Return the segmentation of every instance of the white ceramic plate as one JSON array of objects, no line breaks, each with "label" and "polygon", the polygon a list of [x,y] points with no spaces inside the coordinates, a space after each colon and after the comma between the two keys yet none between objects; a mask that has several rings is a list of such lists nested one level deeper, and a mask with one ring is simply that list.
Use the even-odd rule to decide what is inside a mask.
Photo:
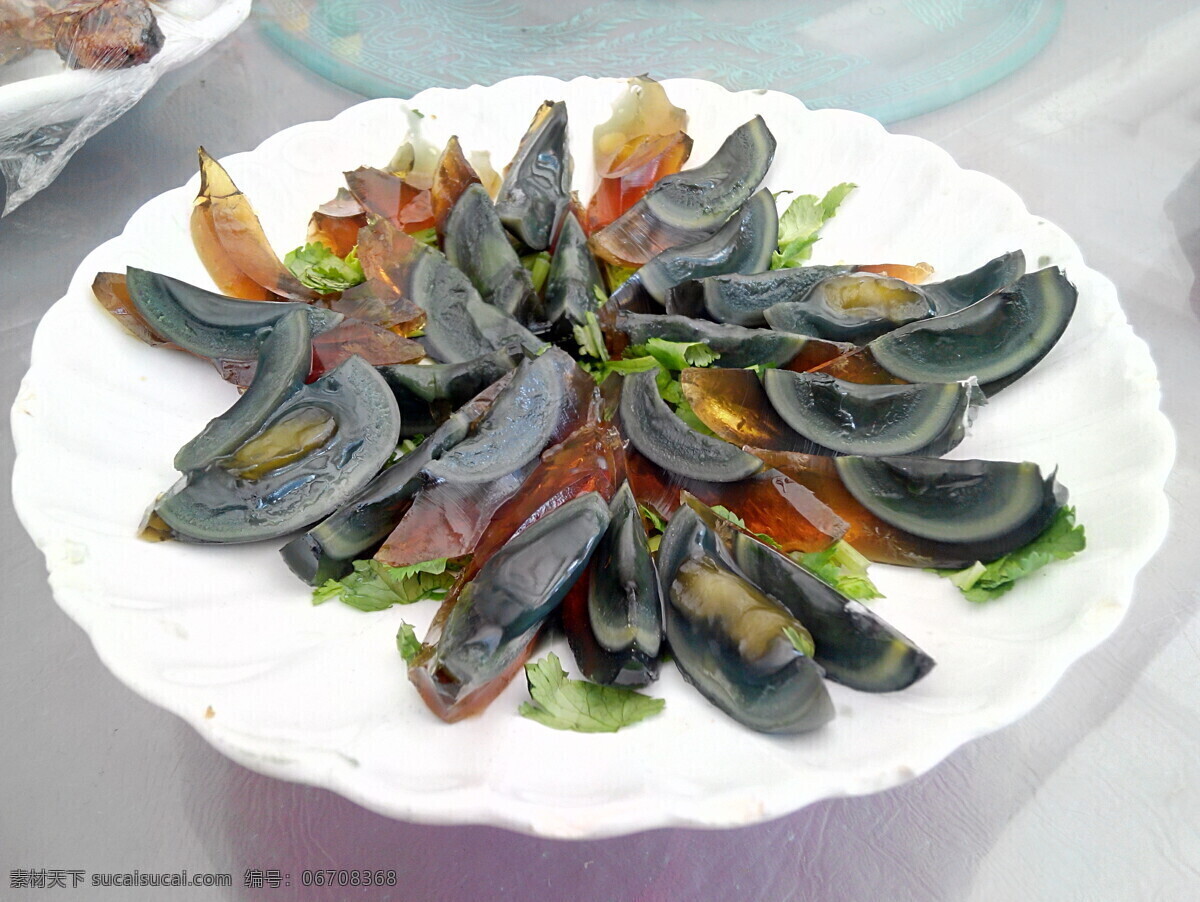
[{"label": "white ceramic plate", "polygon": [[162,49],[146,63],[125,69],[106,71],[68,68],[53,50],[36,51],[10,66],[0,67],[0,176],[8,179],[8,201],[1,213],[10,212],[53,180],[79,146],[134,105],[164,73],[189,62],[230,34],[249,15],[251,0],[170,0],[152,5],[164,39]]},{"label": "white ceramic plate", "polygon": [[[1131,333],[1109,281],[1084,265],[1077,247],[1058,228],[1028,213],[1015,193],[991,177],[958,168],[942,150],[920,139],[889,135],[875,121],[844,111],[809,112],[793,97],[771,92],[729,93],[710,82],[668,81],[670,98],[690,112],[696,162],[707,158],[730,129],[761,112],[780,143],[768,186],[816,194],[845,179],[860,185],[825,231],[813,262],[929,262],[946,278],[1017,247],[1036,265],[1061,264],[1081,291],[1077,313],[1062,341],[1034,371],[990,402],[955,456],[1028,459],[1058,471],[1088,532],[1088,552],[1044,571],[992,605],[975,606],[934,575],[876,565],[876,581],[887,596],[874,607],[939,661],[930,676],[905,692],[873,696],[830,685],[839,716],[817,734],[777,739],[750,733],[711,707],[669,667],[650,691],[668,700],[664,714],[611,736],[557,732],[516,715],[527,690],[519,679],[481,717],[450,727],[433,718],[408,682],[393,639],[402,618],[423,629],[434,612],[432,603],[367,615],[333,603],[315,609],[271,546],[220,548],[140,543],[133,535],[147,503],[174,482],[174,451],[235,397],[204,362],[138,344],[106,316],[88,290],[96,272],[138,265],[211,286],[189,242],[187,222],[197,181],[153,199],[134,215],[124,233],[90,254],[36,332],[30,370],[13,409],[15,502],[23,522],[47,557],[55,599],[88,632],[105,664],[137,692],[176,713],[234,760],[271,775],[331,788],[380,813],[418,821],[492,824],[557,837],[601,836],[672,825],[723,827],[771,819],[822,798],[881,790],[923,773],[964,742],[1014,721],[1045,697],[1066,667],[1112,632],[1130,604],[1134,576],[1163,538],[1167,515],[1163,484],[1173,456],[1173,432],[1158,409],[1159,387],[1147,347]],[[538,103],[548,98],[568,100],[577,186],[584,197],[591,189],[591,131],[624,85],[616,80],[525,78],[486,88],[424,91],[407,103],[383,99],[358,105],[331,121],[302,124],[225,161],[280,252],[303,242],[308,213],[337,189],[344,169],[385,163],[414,121],[437,143],[457,133],[466,149],[489,149],[500,165],[510,158]],[[569,650],[554,648],[571,670]]]}]

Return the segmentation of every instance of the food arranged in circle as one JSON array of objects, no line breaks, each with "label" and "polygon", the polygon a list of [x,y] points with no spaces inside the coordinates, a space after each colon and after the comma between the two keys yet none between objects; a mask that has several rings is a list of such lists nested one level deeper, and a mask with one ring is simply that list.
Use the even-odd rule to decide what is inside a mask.
[{"label": "food arranged in circle", "polygon": [[[447,722],[480,713],[524,667],[532,698],[520,712],[554,728],[613,731],[661,711],[664,701],[641,694],[667,660],[716,707],[753,731],[788,734],[818,729],[835,715],[826,680],[866,692],[900,692],[930,672],[933,659],[870,609],[869,562],[941,571],[974,602],[1002,596],[1018,578],[1083,549],[1083,533],[1055,476],[1030,462],[946,459],[995,395],[1036,366],[1061,337],[1075,309],[1076,289],[1057,266],[1029,272],[1019,249],[937,282],[922,262],[807,264],[822,227],[854,196],[852,183],[789,198],[785,186],[763,187],[776,149],[769,122],[757,115],[731,132],[710,159],[691,167],[687,117],[652,80],[636,79],[594,136],[598,188],[587,202],[573,194],[566,103],[546,101],[502,175],[474,165],[456,138],[439,149],[406,142],[386,166],[346,172],[346,187],[311,214],[307,243],[279,259],[249,202],[220,164],[201,150],[201,188],[190,218],[194,244],[218,291],[139,268],[96,276],[95,295],[138,338],[205,358],[244,393],[177,453],[180,480],[152,504],[142,536],[206,544],[281,541],[283,562],[323,601],[337,599],[368,612],[433,597],[441,604],[425,637],[404,628],[396,639],[417,692]],[[563,630],[584,680],[568,680],[556,656],[529,662],[547,630]]]}]

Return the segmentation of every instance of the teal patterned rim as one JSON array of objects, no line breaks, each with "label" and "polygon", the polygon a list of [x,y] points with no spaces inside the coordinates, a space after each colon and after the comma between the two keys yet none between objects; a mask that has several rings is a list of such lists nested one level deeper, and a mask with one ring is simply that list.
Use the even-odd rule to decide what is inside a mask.
[{"label": "teal patterned rim", "polygon": [[1063,0],[878,0],[870,3],[815,0],[758,3],[759,15],[747,18],[748,3],[719,0],[683,4],[652,0],[559,1],[554,4],[518,3],[511,0],[261,0],[254,14],[268,39],[309,68],[333,82],[370,97],[409,96],[428,86],[464,87],[522,74],[545,74],[567,79],[580,75],[629,75],[647,71],[656,78],[693,77],[708,79],[734,90],[770,87],[797,96],[811,108],[846,108],[891,122],[933,110],[977,92],[1024,65],[1048,43],[1062,18]]}]

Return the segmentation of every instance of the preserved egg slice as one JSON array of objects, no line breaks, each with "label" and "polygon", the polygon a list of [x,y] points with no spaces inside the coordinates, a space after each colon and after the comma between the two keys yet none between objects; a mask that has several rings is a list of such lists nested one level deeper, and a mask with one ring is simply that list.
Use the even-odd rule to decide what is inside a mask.
[{"label": "preserved egg slice", "polygon": [[861,691],[878,692],[896,691],[906,688],[927,674],[934,665],[933,659],[904,636],[863,605],[847,598],[791,559],[741,530],[692,497],[686,501],[708,528],[719,536],[739,569],[749,581],[782,605],[806,627],[814,644],[813,659],[823,670],[827,678]]},{"label": "preserved egg slice", "polygon": [[429,184],[419,185],[393,172],[367,167],[344,173],[349,190],[367,212],[383,218],[395,227],[407,233],[417,232],[434,227],[434,217]]},{"label": "preserved egg slice", "polygon": [[193,207],[191,223],[193,242],[210,275],[221,291],[252,300],[263,300],[278,296],[308,302],[318,296],[314,290],[303,285],[282,263],[272,248],[249,201],[237,187],[221,164],[200,148],[200,190]]},{"label": "preserved egg slice", "polygon": [[764,311],[778,304],[798,301],[819,281],[835,274],[849,271],[851,267],[814,265],[743,274],[739,273],[712,275],[679,284],[667,291],[666,304],[667,312],[748,327],[762,327],[769,324]]},{"label": "preserved egg slice", "polygon": [[406,511],[413,497],[425,482],[422,472],[425,466],[467,436],[471,428],[485,412],[511,377],[506,374],[466,403],[413,450],[378,474],[358,493],[339,509],[282,548],[281,554],[291,570],[309,585],[320,585],[328,579],[339,579],[351,572],[354,560],[370,555],[389,534]]},{"label": "preserved egg slice", "polygon": [[464,154],[457,136],[451,136],[437,163],[431,191],[431,203],[439,245],[444,244],[445,224],[451,211],[465,190],[474,184],[481,184],[481,179]]},{"label": "preserved egg slice", "polygon": [[1064,332],[1076,307],[1077,291],[1058,267],[1050,267],[1020,278],[1014,285],[957,312],[910,324],[874,340],[868,346],[875,361],[890,374],[910,382],[953,382],[975,376],[984,392],[990,395],[1011,383],[1028,371],[1048,353]]},{"label": "preserved egg slice", "polygon": [[322,308],[294,302],[259,302],[227,297],[164,275],[129,267],[126,274],[126,287],[131,301],[138,312],[154,331],[193,354],[214,359],[251,360],[257,357],[259,346],[258,333],[295,309],[305,310],[313,335],[328,331],[344,319],[341,314]]},{"label": "preserved egg slice", "polygon": [[464,484],[488,483],[522,467],[542,451],[560,425],[563,409],[569,405],[565,375],[575,368],[575,364],[563,351],[551,350],[535,360],[522,362],[512,381],[496,400],[476,433],[426,468],[428,477]]},{"label": "preserved egg slice", "polygon": [[552,325],[560,322],[564,316],[569,323],[583,325],[587,323],[587,314],[597,312],[606,294],[602,275],[590,248],[582,227],[573,211],[568,210],[565,215],[544,287],[546,321]]},{"label": "preserved egg slice", "polygon": [[684,423],[670,408],[659,394],[654,370],[626,376],[620,403],[621,426],[635,448],[652,461],[670,471],[690,478],[713,482],[734,482],[752,475],[763,468],[761,461],[724,440],[702,434]]},{"label": "preserved egg slice", "polygon": [[593,234],[592,239],[597,255],[611,263],[626,266],[640,266],[667,248],[696,242],[716,232],[733,213],[746,202],[758,187],[770,166],[776,141],[760,115],[734,130],[710,160],[701,166],[663,177],[629,210],[612,223]]},{"label": "preserved egg slice", "polygon": [[448,260],[468,277],[484,301],[494,305],[522,322],[530,322],[539,318],[542,312],[534,290],[529,271],[523,266],[507,235],[490,198],[482,185],[470,185],[463,191],[446,220],[442,248]]},{"label": "preserved egg slice", "polygon": [[436,623],[409,669],[409,677],[433,713],[450,723],[479,712],[503,689],[529,654],[540,628],[579,577],[608,524],[608,506],[598,494],[587,492],[545,514],[511,539],[485,562],[473,579],[457,583],[437,614]]},{"label": "preserved egg slice", "polygon": [[665,630],[672,657],[684,678],[722,711],[749,728],[766,733],[799,733],[819,728],[832,719],[835,711],[818,667],[810,656],[797,647],[796,640],[811,647],[811,638],[801,621],[703,546],[717,540],[695,535],[709,532],[694,511],[684,506],[672,518],[660,548]]},{"label": "preserved egg slice", "polygon": [[1026,261],[1022,250],[1016,250],[999,256],[973,271],[941,282],[924,286],[925,292],[930,299],[937,314],[941,315],[962,309],[1012,285],[1025,274]]},{"label": "preserved egg slice", "polygon": [[657,678],[658,657],[662,643],[662,620],[658,578],[641,515],[628,483],[623,483],[609,506],[610,524],[595,551],[586,581],[581,579],[563,603],[563,626],[577,663],[585,678],[606,685],[643,686]]},{"label": "preserved egg slice", "polygon": [[766,370],[761,379],[771,406],[792,429],[817,445],[836,453],[879,456],[904,455],[941,456],[962,442],[975,407],[984,399],[973,381],[898,385],[863,385],[839,380],[826,374]]},{"label": "preserved egg slice", "polygon": [[311,331],[305,310],[294,309],[274,324],[263,340],[253,380],[248,388],[227,411],[209,422],[200,433],[181,448],[174,459],[174,467],[182,472],[199,469],[228,454],[248,440],[266,421],[270,415],[303,385],[312,365]]},{"label": "preserved egg slice", "polygon": [[[507,425],[504,418],[492,410],[471,437],[494,431],[502,432],[512,439],[516,451],[502,451],[508,460],[526,460],[513,470],[490,481],[461,482],[448,479],[432,479],[413,500],[412,506],[376,555],[377,559],[397,566],[446,557],[456,557],[473,552],[499,509],[522,490],[526,482],[544,461],[538,455],[543,449],[538,447],[531,459],[525,458],[526,437]],[[563,352],[552,349],[545,354],[570,363],[557,371],[556,377],[562,385],[562,401],[548,444],[552,447],[564,442],[584,424],[595,420],[597,405],[595,383]],[[486,434],[474,447],[478,449],[491,441]],[[460,461],[457,466],[469,467],[469,461]],[[524,398],[532,398],[534,393],[525,391]]]},{"label": "preserved egg slice", "polygon": [[659,304],[665,303],[669,290],[683,282],[719,274],[738,273],[745,274],[762,272],[769,267],[772,254],[777,248],[778,218],[774,197],[765,189],[758,192],[737,210],[723,226],[710,236],[698,242],[673,247],[663,251],[645,264],[634,277]]},{"label": "preserved egg slice", "polygon": [[1025,536],[1016,547],[1025,544],[1043,531],[1062,502],[1054,477],[1044,478],[1037,464],[974,460],[943,460],[912,458],[870,458],[849,456],[835,459],[837,473],[852,496],[877,517],[892,526],[933,541],[961,543],[981,543],[1019,533]]},{"label": "preserved egg slice", "polygon": [[830,340],[863,344],[902,325],[927,318],[933,314],[934,308],[925,291],[902,280],[870,273],[852,272],[834,274],[815,283],[800,301],[773,306],[764,311],[764,317],[771,328],[820,337]]},{"label": "preserved egg slice", "polygon": [[[240,448],[200,470],[192,471],[156,505],[155,512],[178,539],[194,542],[242,543],[274,538],[303,529],[337,509],[377,473],[394,450],[399,433],[399,415],[391,393],[375,369],[355,356],[336,369],[294,393],[271,417],[257,435]],[[298,441],[297,453],[279,454],[279,441],[289,441],[291,432]],[[260,453],[248,453],[247,445],[262,449]]]},{"label": "preserved egg slice", "polygon": [[500,219],[526,246],[536,251],[550,247],[554,227],[563,211],[570,202],[570,187],[572,164],[567,144],[567,110],[565,102],[546,101],[537,112],[506,172],[497,197],[495,207]]}]

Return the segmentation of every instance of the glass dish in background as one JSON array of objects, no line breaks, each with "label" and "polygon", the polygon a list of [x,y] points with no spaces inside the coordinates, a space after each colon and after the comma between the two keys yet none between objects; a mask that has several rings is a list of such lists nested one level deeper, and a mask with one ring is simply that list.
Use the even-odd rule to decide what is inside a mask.
[{"label": "glass dish in background", "polygon": [[557,0],[553,3],[506,0],[260,0],[254,12],[268,38],[322,76],[369,97],[408,96],[430,86],[460,87],[494,83],[512,75],[541,74],[562,78],[647,72],[655,78],[698,76],[732,89],[772,88],[797,96],[811,108],[849,108],[889,122],[926,112],[976,92],[1022,66],[1048,43],[1062,15],[1063,0],[799,0],[751,3],[744,0],[704,0],[682,3],[659,0]]}]

